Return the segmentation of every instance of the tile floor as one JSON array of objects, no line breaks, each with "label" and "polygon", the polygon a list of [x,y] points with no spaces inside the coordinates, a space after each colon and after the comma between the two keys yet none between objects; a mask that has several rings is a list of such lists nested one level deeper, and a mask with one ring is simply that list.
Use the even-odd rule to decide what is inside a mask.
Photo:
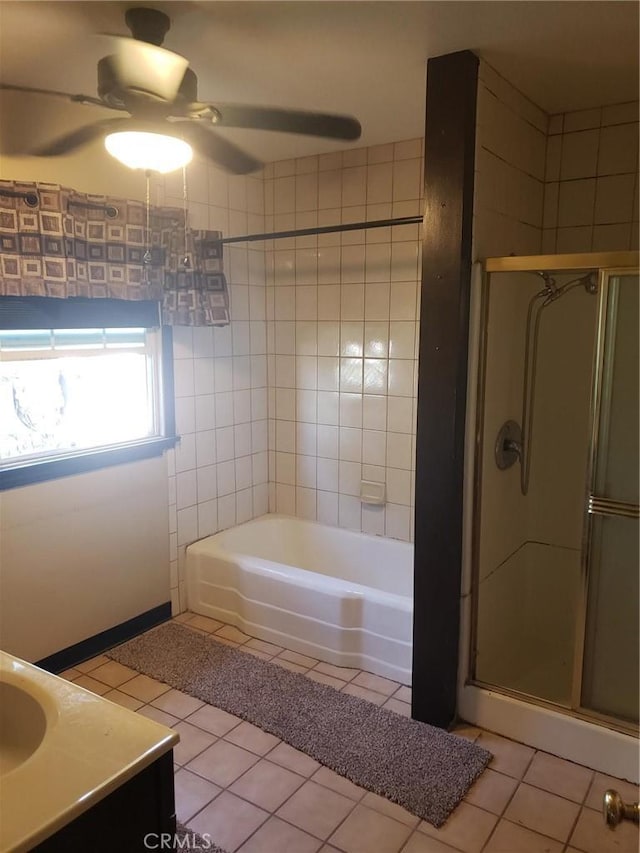
[{"label": "tile floor", "polygon": [[[365,791],[312,759],[252,725],[100,655],[61,675],[122,705],[176,729],[182,738],[174,753],[177,817],[199,833],[207,833],[230,853],[442,853],[632,853],[638,852],[638,828],[626,823],[613,833],[605,827],[599,810],[605,788],[615,787],[627,801],[638,801],[638,787],[471,726],[460,726],[456,733],[489,748],[495,758],[443,827],[438,830],[386,799]],[[410,714],[410,688],[359,670],[335,667],[250,637],[231,626],[188,613],[177,618],[187,626],[250,653],[402,714]]]}]

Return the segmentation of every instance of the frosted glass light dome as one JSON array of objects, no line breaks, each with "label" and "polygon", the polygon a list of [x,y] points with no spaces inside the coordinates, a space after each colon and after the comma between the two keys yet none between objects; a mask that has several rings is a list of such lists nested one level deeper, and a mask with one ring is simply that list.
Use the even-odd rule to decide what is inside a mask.
[{"label": "frosted glass light dome", "polygon": [[191,161],[193,154],[191,146],[182,139],[161,133],[146,131],[119,131],[107,135],[105,139],[105,148],[114,157],[129,168],[156,171],[162,173],[167,173],[182,167]]}]

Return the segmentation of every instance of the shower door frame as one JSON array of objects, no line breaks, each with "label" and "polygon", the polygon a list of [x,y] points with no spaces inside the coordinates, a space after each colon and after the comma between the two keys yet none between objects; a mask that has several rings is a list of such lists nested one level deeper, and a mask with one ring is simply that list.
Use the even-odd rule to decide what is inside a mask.
[{"label": "shower door frame", "polygon": [[[471,529],[465,532],[471,539],[469,575],[471,582],[471,603],[469,619],[468,658],[463,680],[465,686],[476,687],[615,731],[625,735],[638,736],[639,725],[584,708],[581,703],[582,679],[589,573],[587,545],[591,524],[590,502],[601,400],[600,381],[603,367],[607,312],[608,281],[613,276],[637,272],[640,265],[640,253],[628,251],[491,258],[484,261],[481,295],[479,347],[477,372],[473,451],[473,492],[469,503],[473,508]],[[484,400],[488,330],[487,326],[489,303],[489,274],[501,272],[537,272],[541,270],[560,272],[582,272],[595,269],[598,273],[599,301],[592,372],[591,419],[591,433],[585,480],[584,515],[581,555],[581,572],[576,604],[576,627],[571,706],[561,705],[527,693],[480,680],[475,676],[479,591],[479,563],[481,524],[482,451],[484,439]]]}]

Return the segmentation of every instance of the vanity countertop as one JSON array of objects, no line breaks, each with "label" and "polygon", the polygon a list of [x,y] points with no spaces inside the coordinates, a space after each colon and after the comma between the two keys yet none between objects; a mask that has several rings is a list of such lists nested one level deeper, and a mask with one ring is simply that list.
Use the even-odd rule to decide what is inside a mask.
[{"label": "vanity countertop", "polygon": [[83,813],[171,749],[179,740],[179,735],[172,730],[6,653],[0,651],[0,682],[2,706],[0,713],[0,853],[21,853],[29,850]]}]

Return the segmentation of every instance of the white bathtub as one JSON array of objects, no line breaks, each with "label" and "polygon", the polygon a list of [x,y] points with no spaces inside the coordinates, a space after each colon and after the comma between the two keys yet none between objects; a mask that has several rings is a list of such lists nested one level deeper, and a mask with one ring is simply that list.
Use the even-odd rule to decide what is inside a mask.
[{"label": "white bathtub", "polygon": [[251,635],[336,665],[359,668],[409,685],[411,678],[413,577],[413,545],[403,542],[371,536],[271,513],[197,542],[187,548],[186,565],[188,607],[191,611],[229,623]]}]

